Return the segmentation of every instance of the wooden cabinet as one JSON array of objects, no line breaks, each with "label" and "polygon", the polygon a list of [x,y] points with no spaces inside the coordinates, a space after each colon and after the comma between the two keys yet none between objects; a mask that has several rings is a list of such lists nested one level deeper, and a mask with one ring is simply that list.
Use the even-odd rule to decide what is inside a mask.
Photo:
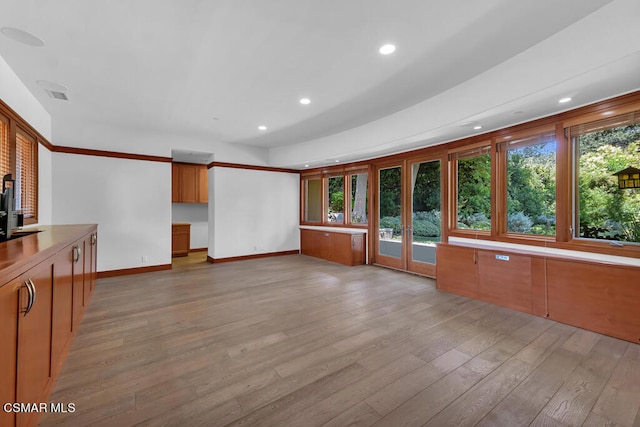
[{"label": "wooden cabinet", "polygon": [[[0,338],[2,342],[0,346],[0,404],[16,402],[16,384],[17,352],[18,297],[21,284],[21,280],[15,280],[0,287]],[[0,410],[0,426],[11,426],[15,425],[15,413]]]},{"label": "wooden cabinet", "polygon": [[187,256],[189,252],[190,248],[190,224],[186,223],[173,223],[172,226],[172,257],[176,257]]},{"label": "wooden cabinet", "polygon": [[581,261],[557,259],[548,259],[547,264],[548,306],[549,318],[561,322],[570,324],[636,343],[640,343],[640,310],[638,306],[640,302],[640,268],[631,266],[597,265]]},{"label": "wooden cabinet", "polygon": [[502,251],[443,244],[437,244],[437,277],[436,282],[438,289],[537,315],[637,343],[640,339],[640,310],[636,307],[640,298],[640,268],[636,267],[593,262],[555,255],[529,254],[522,251]]},{"label": "wooden cabinet", "polygon": [[202,165],[182,163],[172,163],[172,203],[208,203],[208,170],[206,165]]},{"label": "wooden cabinet", "polygon": [[524,312],[541,315],[545,315],[544,302],[544,294],[539,292],[544,290],[544,278],[539,272],[544,270],[544,260],[540,257],[502,251],[480,249],[455,245],[437,244],[437,269],[436,282],[438,289],[464,296],[478,299]]},{"label": "wooden cabinet", "polygon": [[[21,285],[19,289],[19,308],[21,313],[18,317],[17,371],[16,390],[16,402],[47,402],[41,398],[46,395],[52,380],[51,373],[51,339],[53,272],[53,263],[49,260],[23,274],[19,280]],[[38,413],[17,413],[16,418],[17,425],[34,425],[38,417]]]},{"label": "wooden cabinet", "polygon": [[[0,337],[0,399],[1,403],[47,403],[49,395],[62,368],[63,362],[93,289],[92,281],[95,276],[95,250],[91,250],[91,242],[96,242],[95,226],[61,226],[32,236],[23,237],[21,241],[11,241],[0,243],[0,255],[3,267],[0,271]],[[40,412],[7,412],[0,409],[0,426],[36,426],[40,416]],[[91,258],[92,265],[84,259],[85,255]],[[79,249],[80,245],[84,250],[84,256]]]},{"label": "wooden cabinet", "polygon": [[364,233],[355,233],[348,231],[336,231],[309,229],[301,229],[301,252],[302,254],[316,257],[350,266],[364,264],[365,262],[365,242]]}]

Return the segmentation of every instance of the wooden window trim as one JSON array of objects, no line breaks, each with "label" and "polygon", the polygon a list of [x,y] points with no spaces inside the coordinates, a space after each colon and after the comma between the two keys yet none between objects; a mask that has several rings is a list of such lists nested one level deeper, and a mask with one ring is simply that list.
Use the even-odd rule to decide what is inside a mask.
[{"label": "wooden window trim", "polygon": [[38,157],[39,145],[43,145],[49,149],[54,148],[51,144],[4,102],[0,100],[0,116],[3,122],[8,126],[9,162],[9,171],[16,180],[19,178],[17,171],[17,162],[18,134],[29,141],[31,145],[31,152],[28,154],[31,161],[28,167],[31,170],[27,182],[22,184],[27,186],[29,190],[25,196],[28,202],[28,206],[33,212],[32,216],[28,216],[24,218],[24,224],[27,225],[38,223],[39,217],[39,177],[38,179],[39,170]]}]

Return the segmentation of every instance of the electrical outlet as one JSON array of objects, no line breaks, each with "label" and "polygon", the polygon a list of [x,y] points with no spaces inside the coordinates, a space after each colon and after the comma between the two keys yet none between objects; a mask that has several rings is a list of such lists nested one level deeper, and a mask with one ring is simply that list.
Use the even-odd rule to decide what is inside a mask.
[{"label": "electrical outlet", "polygon": [[141,261],[144,264],[148,262],[148,257],[146,256],[142,256]]}]

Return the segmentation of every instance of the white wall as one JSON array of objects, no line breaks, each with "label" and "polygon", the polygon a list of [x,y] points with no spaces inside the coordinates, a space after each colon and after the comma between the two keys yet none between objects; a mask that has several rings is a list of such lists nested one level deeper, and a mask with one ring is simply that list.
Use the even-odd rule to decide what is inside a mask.
[{"label": "white wall", "polygon": [[172,203],[172,223],[182,222],[191,224],[190,231],[190,249],[199,249],[208,247],[209,230],[208,221],[208,204],[174,203]]},{"label": "white wall", "polygon": [[[59,153],[53,153],[53,224],[98,223],[98,271],[104,271],[171,264],[171,163],[165,163]],[[147,257],[144,263],[141,257]]]},{"label": "white wall", "polygon": [[209,209],[210,217],[210,235],[209,256],[215,259],[284,251],[299,249],[299,174],[215,167],[209,170],[209,185],[213,189],[214,205]]},{"label": "white wall", "polygon": [[[43,136],[51,142],[51,117],[4,60],[0,56],[0,98]],[[52,198],[51,175],[52,168],[51,153],[44,146],[40,145],[38,160],[39,169],[38,174],[39,178],[38,205],[39,224],[52,224]]]}]

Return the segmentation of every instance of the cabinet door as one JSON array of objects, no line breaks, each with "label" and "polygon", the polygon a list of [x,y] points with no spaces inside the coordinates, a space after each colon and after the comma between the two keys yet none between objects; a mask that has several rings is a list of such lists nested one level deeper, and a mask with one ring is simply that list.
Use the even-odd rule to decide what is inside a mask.
[{"label": "cabinet door", "polygon": [[92,239],[92,235],[88,235],[82,242],[83,248],[83,278],[83,305],[85,308],[88,306],[90,299],[92,295],[91,278],[92,261],[92,247],[91,243]]},{"label": "cabinet door", "polygon": [[172,202],[177,203],[181,202],[181,195],[180,174],[180,165],[176,164],[172,164]]},{"label": "cabinet door", "polygon": [[441,290],[472,298],[478,298],[478,270],[476,249],[443,244],[437,244],[437,257],[438,261],[437,265],[436,280],[437,288]]},{"label": "cabinet door", "polygon": [[[21,283],[20,278],[0,287],[0,338],[1,342],[0,347],[0,404],[16,402],[15,387],[16,387],[17,345],[18,300],[19,290]],[[15,413],[0,410],[0,426],[13,426],[15,423]]]},{"label": "cabinet door", "polygon": [[55,371],[62,362],[62,356],[70,341],[72,334],[73,306],[73,267],[72,254],[68,251],[62,251],[55,256],[54,261],[53,296],[52,319],[52,355],[53,359],[52,364]]},{"label": "cabinet door", "polygon": [[[16,402],[46,402],[48,387],[51,380],[51,320],[53,264],[49,261],[45,261],[22,275],[23,282],[29,282],[33,284],[32,305],[28,313],[20,314],[18,318],[18,337]],[[16,420],[18,425],[33,425],[40,414],[36,413],[17,413]],[[29,301],[29,294],[27,286],[20,286],[20,308],[23,313]]]},{"label": "cabinet door", "polygon": [[528,313],[532,313],[531,257],[529,256],[498,252],[478,250],[478,270],[479,276],[478,289],[479,299],[488,302]]},{"label": "cabinet door", "polygon": [[180,173],[181,201],[184,203],[198,203],[198,170],[197,165],[180,165]]},{"label": "cabinet door", "polygon": [[208,169],[206,165],[198,165],[198,203],[208,203]]},{"label": "cabinet door", "polygon": [[97,278],[97,231],[92,234],[91,247],[91,268],[90,272],[91,288],[92,294],[95,289]]},{"label": "cabinet door", "polygon": [[72,311],[73,315],[72,329],[75,331],[78,328],[80,320],[82,316],[84,303],[84,272],[83,249],[83,240],[79,240],[71,247],[72,267],[72,283],[73,293],[72,297],[73,307]]},{"label": "cabinet door", "polygon": [[314,230],[302,229],[300,231],[300,239],[301,253],[309,256],[313,256],[313,236]]}]

